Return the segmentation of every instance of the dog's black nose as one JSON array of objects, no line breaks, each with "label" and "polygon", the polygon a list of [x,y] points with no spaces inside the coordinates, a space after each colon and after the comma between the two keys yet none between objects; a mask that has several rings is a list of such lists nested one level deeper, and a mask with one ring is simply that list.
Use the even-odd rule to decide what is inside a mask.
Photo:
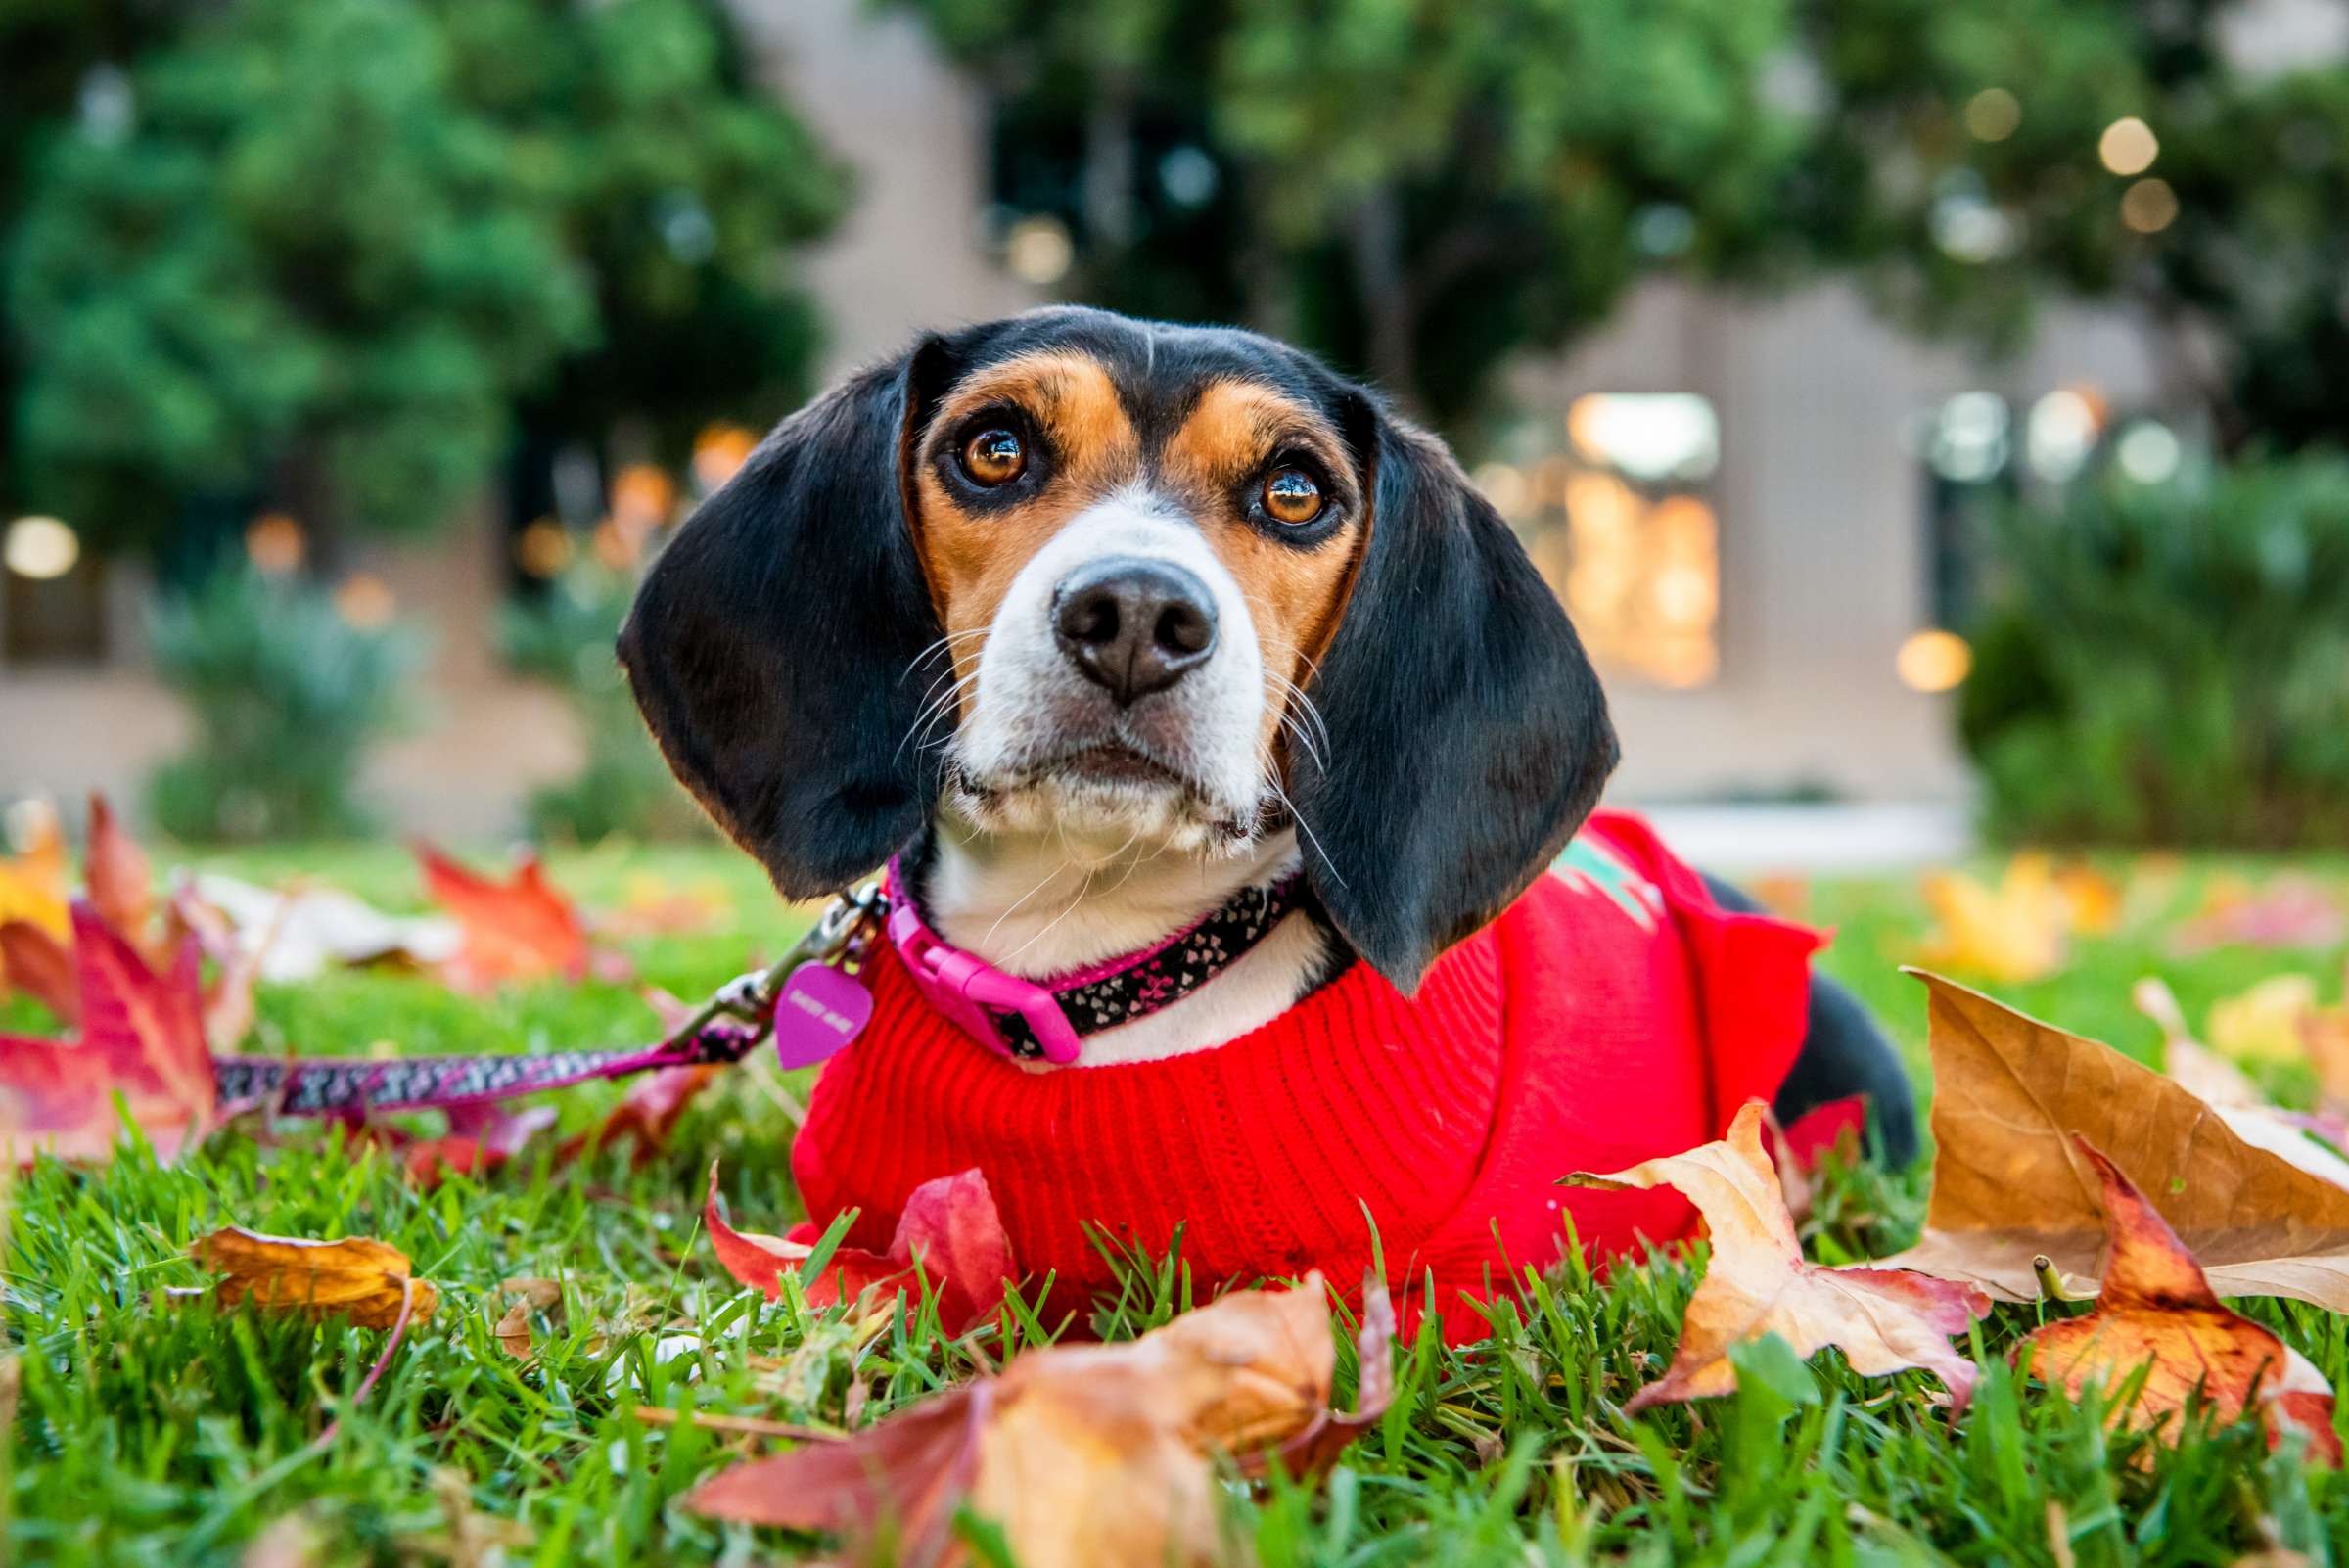
[{"label": "dog's black nose", "polygon": [[1052,611],[1056,637],[1062,649],[1084,676],[1104,687],[1121,707],[1169,687],[1210,657],[1215,647],[1217,621],[1211,593],[1192,574],[1169,562],[1131,558],[1115,558],[1088,564],[1061,582]]}]

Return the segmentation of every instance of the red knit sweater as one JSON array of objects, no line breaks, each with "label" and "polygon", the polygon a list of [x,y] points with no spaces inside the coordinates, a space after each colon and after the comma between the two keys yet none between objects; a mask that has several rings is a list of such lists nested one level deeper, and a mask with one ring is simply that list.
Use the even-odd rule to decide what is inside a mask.
[{"label": "red knit sweater", "polygon": [[1686,1234],[1693,1213],[1676,1192],[1600,1192],[1554,1185],[1567,1172],[1613,1170],[1715,1138],[1746,1098],[1774,1094],[1803,1037],[1812,932],[1768,918],[1726,912],[1638,819],[1601,812],[1560,861],[1494,923],[1443,956],[1411,998],[1359,962],[1267,1025],[1217,1048],[1151,1062],[1029,1073],[982,1046],[927,1008],[889,950],[867,972],[877,1006],[867,1032],[823,1070],[794,1152],[793,1168],[811,1217],[858,1208],[852,1243],[886,1249],[905,1196],[922,1181],[977,1166],[988,1177],[1022,1269],[1056,1275],[1069,1305],[1113,1282],[1084,1222],[1161,1256],[1180,1225],[1182,1254],[1200,1287],[1320,1269],[1334,1282],[1360,1280],[1371,1260],[1373,1221],[1391,1283],[1411,1293],[1431,1274],[1448,1335],[1480,1337],[1484,1320],[1461,1301],[1561,1258],[1567,1218],[1594,1257]]}]

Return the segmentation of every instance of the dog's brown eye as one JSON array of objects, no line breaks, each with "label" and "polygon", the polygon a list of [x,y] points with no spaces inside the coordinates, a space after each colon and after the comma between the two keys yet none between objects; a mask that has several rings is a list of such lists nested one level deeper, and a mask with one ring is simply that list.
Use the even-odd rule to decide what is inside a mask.
[{"label": "dog's brown eye", "polygon": [[1313,521],[1321,513],[1323,502],[1319,487],[1310,475],[1298,468],[1281,468],[1267,477],[1263,489],[1263,504],[1267,514],[1277,521],[1290,526],[1304,525]]},{"label": "dog's brown eye", "polygon": [[985,486],[999,486],[1018,479],[1026,468],[1026,455],[1023,443],[1016,433],[1004,428],[990,428],[973,436],[966,443],[961,454],[961,466],[972,482]]}]

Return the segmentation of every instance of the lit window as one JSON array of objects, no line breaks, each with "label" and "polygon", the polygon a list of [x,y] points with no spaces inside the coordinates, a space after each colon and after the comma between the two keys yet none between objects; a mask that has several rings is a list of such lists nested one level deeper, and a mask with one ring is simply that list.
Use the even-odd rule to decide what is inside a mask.
[{"label": "lit window", "polygon": [[1603,669],[1678,688],[1701,686],[1718,674],[1720,592],[1718,521],[1703,489],[1720,464],[1720,430],[1712,402],[1690,393],[1605,393],[1578,397],[1565,413],[1565,450],[1553,450],[1523,466],[1496,462],[1480,467],[1475,478],[1495,506],[1518,528],[1538,568],[1564,602],[1587,647]]}]

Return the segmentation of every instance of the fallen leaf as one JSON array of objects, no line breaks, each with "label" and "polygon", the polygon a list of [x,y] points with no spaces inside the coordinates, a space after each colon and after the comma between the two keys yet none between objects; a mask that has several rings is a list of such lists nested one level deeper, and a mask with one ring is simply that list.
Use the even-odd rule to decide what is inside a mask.
[{"label": "fallen leaf", "polygon": [[0,1035],[0,1145],[22,1163],[43,1149],[62,1159],[111,1159],[120,1128],[115,1095],[161,1160],[168,1161],[208,1129],[217,1105],[213,1067],[203,1034],[195,945],[185,944],[167,974],[158,976],[125,939],[106,926],[88,903],[77,901],[71,907],[81,1036],[79,1042]]},{"label": "fallen leaf", "polygon": [[2070,1142],[2075,1133],[2095,1143],[2144,1192],[2201,1261],[2214,1287],[2229,1295],[2285,1295],[2339,1311],[2349,1308],[2349,1192],[2245,1137],[2220,1113],[2177,1084],[2104,1045],[2039,1022],[1940,976],[1919,974],[1929,992],[1929,1040],[1935,1087],[1931,1115],[1935,1158],[1925,1229],[1915,1248],[1888,1262],[1940,1277],[1972,1281],[2004,1299],[2026,1302],[2038,1294],[2033,1256],[2052,1259],[2067,1291],[2082,1296],[2095,1290],[2104,1238],[2099,1181]]},{"label": "fallen leaf", "polygon": [[2234,881],[2213,881],[2202,912],[2173,932],[2172,947],[2184,955],[2229,945],[2246,945],[2273,948],[2336,946],[2349,932],[2349,923],[2337,899],[2322,884],[2303,875],[2289,874],[2277,876],[2255,891]]},{"label": "fallen leaf", "polygon": [[1824,1268],[1804,1258],[1774,1169],[1761,1142],[1763,1104],[1756,1099],[1738,1111],[1726,1138],[1610,1174],[1578,1173],[1566,1179],[1577,1185],[1647,1189],[1666,1184],[1681,1191],[1703,1215],[1711,1236],[1711,1262],[1686,1311],[1674,1360],[1661,1379],[1639,1390],[1624,1407],[1630,1413],[1663,1403],[1727,1395],[1737,1386],[1729,1349],[1776,1333],[1802,1358],[1830,1345],[1842,1349],[1854,1370],[1869,1377],[1916,1367],[1936,1372],[1960,1409],[1970,1396],[1978,1368],[1950,1343],[1989,1311],[1990,1302],[1972,1287],[1892,1268]]},{"label": "fallen leaf", "polygon": [[1389,1306],[1382,1316],[1371,1282],[1360,1350],[1365,1394],[1355,1416],[1331,1417],[1327,1407],[1336,1365],[1325,1286],[1313,1274],[1294,1290],[1231,1294],[1125,1345],[1048,1347],[1022,1354],[997,1376],[948,1390],[842,1442],[810,1444],[723,1472],[688,1494],[687,1505],[714,1518],[845,1534],[852,1560],[883,1539],[908,1568],[945,1568],[971,1560],[950,1528],[958,1507],[992,1521],[1024,1568],[1089,1568],[1102,1564],[1188,1565],[1226,1562],[1212,1454],[1251,1455],[1292,1445],[1326,1463],[1345,1435],[1375,1419],[1373,1396],[1387,1387]]},{"label": "fallen leaf", "polygon": [[2337,1145],[2349,1138],[2349,1128],[2331,1113],[2313,1115],[2276,1106],[2242,1070],[2193,1038],[2173,994],[2159,979],[2142,980],[2132,992],[2138,1006],[2163,1030],[2168,1077],[2207,1104],[2246,1142],[2268,1150],[2333,1184],[2349,1188],[2349,1161],[2307,1135],[2314,1131]]},{"label": "fallen leaf", "polygon": [[714,878],[703,878],[681,889],[650,873],[630,873],[623,882],[622,903],[596,919],[596,930],[606,937],[636,938],[696,934],[715,929],[729,918],[733,908],[723,884]]},{"label": "fallen leaf", "polygon": [[517,1300],[510,1305],[493,1326],[493,1333],[502,1351],[507,1355],[518,1360],[527,1360],[532,1351],[532,1332],[530,1321],[530,1307],[527,1301]]},{"label": "fallen leaf", "polygon": [[79,1022],[80,996],[71,950],[44,928],[23,920],[12,920],[0,926],[0,970],[14,988],[35,997],[63,1026],[71,1027]]},{"label": "fallen leaf", "polygon": [[2240,1068],[2196,1040],[2173,992],[2165,982],[2151,976],[2140,980],[2131,992],[2135,1006],[2161,1030],[2164,1040],[2164,1068],[2171,1079],[2213,1109],[2262,1107],[2268,1103],[2266,1095]]},{"label": "fallen leaf", "polygon": [[2076,933],[2094,936],[2108,935],[2120,927],[2125,901],[2125,891],[2113,878],[2092,866],[2074,861],[2053,871],[2053,884],[2064,905],[2068,926]]},{"label": "fallen leaf", "polygon": [[[920,1184],[908,1197],[886,1255],[845,1245],[835,1249],[822,1275],[806,1289],[806,1300],[817,1308],[855,1300],[868,1290],[918,1289],[922,1279],[935,1291],[941,1323],[952,1335],[992,1314],[1002,1300],[1006,1283],[1018,1277],[1007,1235],[984,1176],[975,1169]],[[712,1163],[704,1219],[715,1253],[729,1275],[776,1300],[782,1293],[781,1274],[795,1271],[814,1254],[812,1242],[735,1230],[725,1222],[717,1198],[718,1167]]]},{"label": "fallen leaf", "polygon": [[462,935],[460,949],[444,968],[452,984],[466,991],[486,991],[509,981],[553,978],[582,980],[599,967],[576,907],[549,882],[535,857],[523,857],[508,880],[500,883],[474,872],[421,842],[414,847],[430,895],[456,920]]},{"label": "fallen leaf", "polygon": [[309,981],[332,967],[395,962],[433,968],[455,959],[464,942],[458,924],[444,916],[392,916],[340,890],[301,884],[278,892],[208,871],[192,879],[192,894],[204,905],[221,914],[235,935],[239,947],[252,955],[261,979],[280,985]]},{"label": "fallen leaf", "polygon": [[1918,954],[1923,961],[2012,983],[2040,978],[2055,970],[2065,955],[2070,910],[2054,880],[2051,861],[2044,854],[2025,853],[2012,857],[1996,888],[1960,871],[1934,871],[1921,878],[1921,893],[1938,925]]},{"label": "fallen leaf", "polygon": [[438,1305],[437,1291],[429,1282],[413,1278],[406,1254],[365,1236],[325,1241],[265,1235],[231,1226],[197,1240],[190,1252],[200,1264],[221,1276],[214,1288],[215,1299],[225,1306],[250,1301],[265,1309],[345,1316],[361,1327],[390,1328],[401,1320],[430,1318]]},{"label": "fallen leaf", "polygon": [[450,1111],[450,1131],[438,1136],[408,1140],[392,1139],[410,1180],[428,1191],[450,1174],[481,1175],[495,1170],[521,1154],[531,1139],[554,1125],[560,1113],[546,1106],[516,1110],[491,1105]]},{"label": "fallen leaf", "polygon": [[548,1313],[558,1310],[564,1301],[561,1280],[530,1276],[517,1276],[502,1281],[498,1288],[500,1294],[515,1297],[534,1311]]},{"label": "fallen leaf", "polygon": [[[93,793],[89,800],[89,835],[84,857],[83,878],[88,899],[101,919],[135,945],[143,943],[154,912],[151,864],[144,851],[119,824],[103,793]],[[158,952],[141,948],[159,968],[164,960]]]},{"label": "fallen leaf", "polygon": [[0,925],[23,921],[60,940],[68,934],[69,889],[66,844],[56,812],[44,804],[34,806],[25,818],[22,852],[0,860]]},{"label": "fallen leaf", "polygon": [[[2274,1447],[2290,1431],[2306,1435],[2311,1458],[2338,1468],[2342,1448],[2333,1427],[2333,1393],[2320,1371],[2269,1329],[2223,1307],[2196,1260],[2141,1191],[2089,1141],[2075,1137],[2073,1145],[2098,1176],[2107,1238],[2102,1288],[2092,1312],[2043,1325],[2020,1341],[2013,1359],[2043,1380],[2062,1386],[2075,1400],[2091,1382],[2116,1387],[2142,1366],[2142,1387],[2129,1406],[2112,1410],[2115,1423],[2180,1414],[2197,1395],[2210,1404],[2217,1420],[2234,1421],[2256,1400]],[[2164,1441],[2177,1442],[2179,1422],[2162,1428]]]},{"label": "fallen leaf", "polygon": [[2303,1045],[2308,1059],[2317,1076],[2321,1102],[2326,1110],[2337,1116],[2349,1115],[2349,1001],[2342,1006],[2321,1010],[2303,1023]]},{"label": "fallen leaf", "polygon": [[2303,974],[2280,974],[2264,979],[2236,994],[2214,1003],[2205,1024],[2210,1046],[2236,1063],[2290,1064],[2304,1057],[2304,1022],[2320,1010],[2316,981]]}]

